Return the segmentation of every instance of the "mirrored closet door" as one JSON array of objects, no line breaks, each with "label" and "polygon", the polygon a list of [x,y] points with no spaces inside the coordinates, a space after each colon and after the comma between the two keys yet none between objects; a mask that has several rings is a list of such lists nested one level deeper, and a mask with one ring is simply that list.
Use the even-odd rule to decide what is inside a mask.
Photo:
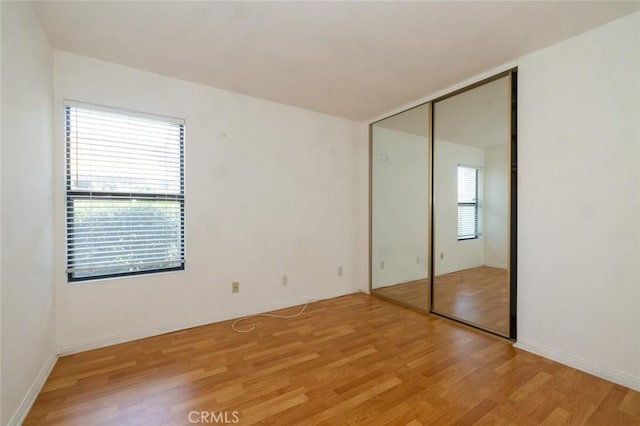
[{"label": "mirrored closet door", "polygon": [[502,77],[434,102],[433,172],[434,218],[433,246],[434,250],[434,269],[432,311],[479,327],[506,337],[510,337],[510,206],[511,146],[511,78],[509,74]]},{"label": "mirrored closet door", "polygon": [[512,70],[374,123],[370,127],[370,288],[372,294],[417,310],[434,313],[512,339],[516,339],[516,172],[516,98],[517,72]]},{"label": "mirrored closet door", "polygon": [[370,165],[371,181],[370,207],[371,217],[371,292],[379,296],[425,312],[429,309],[430,284],[428,280],[430,265],[429,240],[430,152],[430,104],[425,104],[374,123],[371,127]]}]

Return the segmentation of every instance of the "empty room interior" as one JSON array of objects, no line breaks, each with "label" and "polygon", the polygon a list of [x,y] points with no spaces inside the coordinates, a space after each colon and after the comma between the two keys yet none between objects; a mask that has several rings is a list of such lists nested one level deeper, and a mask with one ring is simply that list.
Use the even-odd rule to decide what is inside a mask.
[{"label": "empty room interior", "polygon": [[374,424],[411,425],[468,424],[640,424],[640,2],[425,2],[1,1],[0,425]]}]

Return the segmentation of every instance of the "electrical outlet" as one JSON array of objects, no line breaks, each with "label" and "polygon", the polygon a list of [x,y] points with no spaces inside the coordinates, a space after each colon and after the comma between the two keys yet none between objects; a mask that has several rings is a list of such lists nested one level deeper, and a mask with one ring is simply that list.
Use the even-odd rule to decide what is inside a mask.
[{"label": "electrical outlet", "polygon": [[443,260],[444,258],[444,253],[440,253],[440,259]]},{"label": "electrical outlet", "polygon": [[283,275],[282,278],[282,286],[287,286],[288,284],[288,277],[287,275]]},{"label": "electrical outlet", "polygon": [[420,264],[420,258],[418,255],[416,258],[416,264]]},{"label": "electrical outlet", "polygon": [[382,271],[385,267],[384,261],[381,261],[380,264],[380,268]]},{"label": "electrical outlet", "polygon": [[342,276],[343,274],[343,270],[342,266],[339,266],[337,271],[338,275],[338,276]]},{"label": "electrical outlet", "polygon": [[239,287],[240,283],[236,281],[237,282],[232,282],[232,293],[239,293]]}]

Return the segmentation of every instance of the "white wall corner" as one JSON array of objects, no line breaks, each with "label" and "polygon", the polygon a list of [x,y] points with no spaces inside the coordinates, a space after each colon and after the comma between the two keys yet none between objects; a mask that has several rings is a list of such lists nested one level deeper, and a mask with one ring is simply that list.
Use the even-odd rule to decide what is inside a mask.
[{"label": "white wall corner", "polygon": [[26,394],[15,412],[8,422],[8,426],[21,425],[24,421],[41,391],[46,381],[57,362],[58,356],[52,354],[47,360],[38,373],[35,379],[29,388]]},{"label": "white wall corner", "polygon": [[[0,318],[0,377],[2,377],[2,338],[1,315]],[[1,264],[2,255],[1,244],[0,245],[0,290],[2,286],[1,278],[2,277]],[[2,78],[1,74],[2,66],[2,56],[0,53],[0,94],[2,90],[1,85]],[[1,173],[0,176],[0,211],[2,211],[1,207],[2,203],[1,201],[2,199],[2,190]],[[2,14],[2,8],[0,5],[0,35],[2,34],[1,30]],[[0,119],[0,147],[1,147],[2,132],[1,131],[2,124],[2,120]],[[0,398],[0,419],[2,419],[2,403]],[[2,117],[2,103],[0,100],[0,117]],[[0,395],[2,395],[2,380],[0,380]],[[1,223],[1,216],[0,219],[0,242],[1,240],[1,232],[2,228]],[[1,303],[1,290],[0,293],[0,307],[2,306]],[[0,148],[0,163],[1,165],[1,150]],[[1,94],[0,97],[1,100]]]}]

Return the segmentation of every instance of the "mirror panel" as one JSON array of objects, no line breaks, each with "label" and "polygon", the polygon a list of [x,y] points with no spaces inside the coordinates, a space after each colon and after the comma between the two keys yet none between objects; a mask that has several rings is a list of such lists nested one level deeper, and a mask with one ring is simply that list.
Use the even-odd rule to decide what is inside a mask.
[{"label": "mirror panel", "polygon": [[371,132],[371,293],[428,312],[430,288],[428,277],[430,269],[429,236],[430,156],[430,130],[429,126],[430,104],[424,104],[372,124]]},{"label": "mirror panel", "polygon": [[511,79],[507,75],[434,103],[434,142],[433,146],[434,166],[434,226],[434,273],[432,310],[437,313],[464,321],[504,336],[509,336],[509,277],[510,159]]}]

